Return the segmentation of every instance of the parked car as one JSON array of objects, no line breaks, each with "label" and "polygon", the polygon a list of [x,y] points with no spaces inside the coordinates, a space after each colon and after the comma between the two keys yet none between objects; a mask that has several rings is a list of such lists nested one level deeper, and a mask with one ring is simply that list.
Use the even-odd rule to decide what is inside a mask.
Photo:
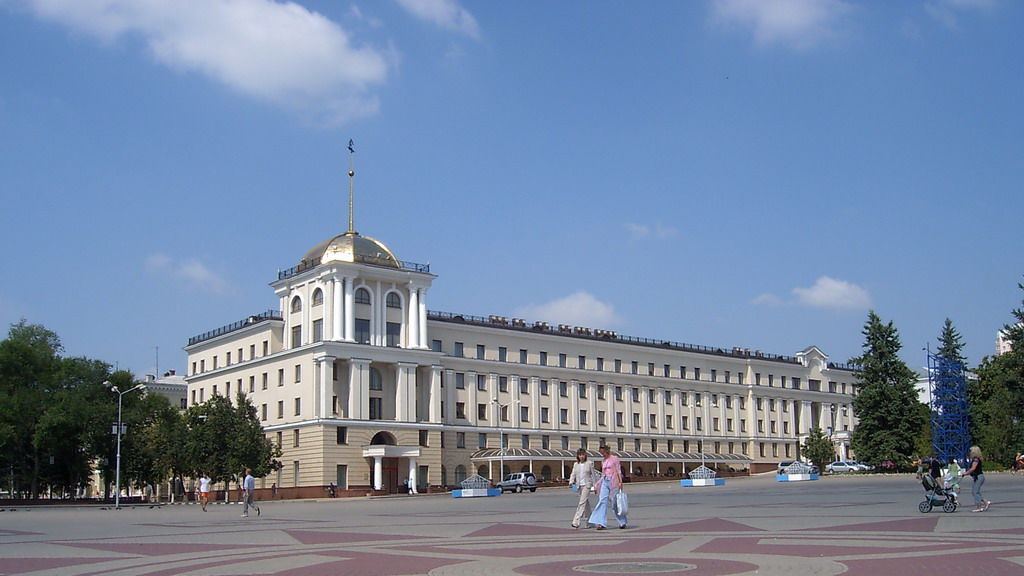
[{"label": "parked car", "polygon": [[502,493],[509,491],[518,493],[528,489],[531,492],[535,492],[537,488],[537,480],[535,474],[531,472],[509,473],[504,479],[497,484]]},{"label": "parked car", "polygon": [[[785,468],[793,464],[795,461],[780,461],[777,467],[777,474],[785,474]],[[810,469],[809,473],[814,474],[819,474],[819,470],[817,466],[809,463],[805,463]]]},{"label": "parked car", "polygon": [[837,461],[831,463],[826,466],[826,472],[833,473],[840,473],[858,471],[863,470],[858,463],[851,461]]},{"label": "parked car", "polygon": [[856,461],[850,461],[850,463],[856,465],[860,470],[867,471],[871,471],[875,469],[875,466],[870,465]]}]

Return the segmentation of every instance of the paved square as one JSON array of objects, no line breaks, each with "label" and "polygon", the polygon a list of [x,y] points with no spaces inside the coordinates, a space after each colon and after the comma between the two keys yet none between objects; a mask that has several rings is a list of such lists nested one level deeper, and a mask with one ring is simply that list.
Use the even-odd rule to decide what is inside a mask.
[{"label": "paved square", "polygon": [[0,575],[120,576],[347,575],[591,574],[810,575],[1024,575],[1024,506],[1020,498],[1024,477],[988,473],[984,493],[994,503],[988,512],[971,514],[970,479],[964,483],[963,504],[955,513],[917,511],[924,492],[911,475],[827,477],[815,482],[777,483],[772,475],[729,480],[725,486],[684,488],[677,483],[627,484],[631,499],[630,524],[627,530],[573,530],[569,525],[577,496],[566,488],[488,498],[455,499],[445,496],[261,502],[262,517],[240,518],[241,505],[212,505],[206,514],[196,504],[102,510],[96,507],[23,508],[0,512]]}]

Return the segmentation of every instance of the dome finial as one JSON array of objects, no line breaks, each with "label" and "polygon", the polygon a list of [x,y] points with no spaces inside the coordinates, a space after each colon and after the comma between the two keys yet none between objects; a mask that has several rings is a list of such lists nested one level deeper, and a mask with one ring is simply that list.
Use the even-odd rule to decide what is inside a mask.
[{"label": "dome finial", "polygon": [[349,182],[348,220],[348,226],[347,235],[358,235],[354,228],[354,177],[355,173],[354,168],[354,141],[350,138],[348,145],[348,150],[350,153],[349,172],[348,170]]}]

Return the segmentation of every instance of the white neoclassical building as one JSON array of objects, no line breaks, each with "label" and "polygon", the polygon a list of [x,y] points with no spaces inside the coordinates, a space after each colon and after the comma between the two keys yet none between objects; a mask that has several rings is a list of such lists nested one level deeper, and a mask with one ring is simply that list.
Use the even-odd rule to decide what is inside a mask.
[{"label": "white neoclassical building", "polygon": [[773,469],[778,461],[795,458],[808,430],[818,426],[832,436],[839,457],[846,458],[849,435],[856,422],[852,409],[854,374],[850,368],[833,363],[815,346],[788,357],[740,348],[724,349],[624,336],[607,330],[492,316],[484,318],[428,310],[427,297],[435,279],[428,266],[399,260],[384,244],[353,230],[350,187],[349,230],[314,246],[294,267],[279,272],[271,284],[280,306],[188,340],[188,404],[200,403],[214,395],[246,394],[255,405],[266,434],[282,447],[284,468],[261,482],[300,495],[318,494],[330,482],[342,489],[394,492],[413,487],[452,485],[475,473],[496,480],[503,472],[529,470],[546,479],[564,478],[579,446],[594,451],[603,443],[618,452],[631,477],[676,476],[700,464],[754,471]]}]

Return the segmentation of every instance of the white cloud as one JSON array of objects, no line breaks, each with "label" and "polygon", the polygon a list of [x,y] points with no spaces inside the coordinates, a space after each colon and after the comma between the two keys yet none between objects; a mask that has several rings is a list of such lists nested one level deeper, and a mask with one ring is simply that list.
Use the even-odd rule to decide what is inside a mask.
[{"label": "white cloud", "polygon": [[866,309],[871,307],[871,299],[867,290],[854,284],[824,276],[817,280],[815,284],[808,288],[794,288],[792,292],[796,297],[798,303],[806,306],[828,308]]},{"label": "white cloud", "polygon": [[454,0],[395,0],[399,5],[413,16],[420,19],[445,29],[461,33],[475,39],[480,39],[480,31],[478,23],[471,13],[463,8]]},{"label": "white cloud", "polygon": [[750,29],[753,33],[756,44],[763,46],[774,44],[782,44],[805,49],[836,34],[836,27],[840,21],[851,9],[850,5],[840,0],[712,0],[712,20],[722,24],[735,25]]},{"label": "white cloud", "polygon": [[38,17],[93,36],[109,43],[128,37],[141,39],[158,62],[176,70],[199,73],[248,96],[314,115],[327,121],[335,122],[376,113],[378,102],[369,89],[386,81],[389,64],[385,53],[367,46],[357,46],[338,24],[295,3],[270,0],[15,0],[31,9]]},{"label": "white cloud", "polygon": [[594,328],[611,328],[622,322],[616,314],[612,305],[600,301],[592,295],[584,291],[579,291],[565,297],[543,304],[532,304],[516,309],[514,315],[529,320],[536,320]]},{"label": "white cloud", "polygon": [[807,288],[797,287],[791,290],[794,297],[790,302],[776,295],[768,293],[759,295],[750,302],[755,305],[776,306],[787,305],[837,309],[867,309],[871,307],[872,301],[869,293],[866,289],[851,283],[826,276],[821,276],[813,286]]},{"label": "white cloud", "polygon": [[665,239],[675,236],[678,232],[676,228],[656,223],[652,226],[650,225],[628,222],[624,225],[635,239],[647,238],[654,237],[660,239]]},{"label": "white cloud", "polygon": [[198,259],[192,258],[177,260],[165,254],[157,253],[147,257],[145,261],[145,269],[153,275],[168,276],[182,282],[189,288],[217,293],[223,293],[227,291],[228,285],[227,281],[210,269]]},{"label": "white cloud", "polygon": [[971,10],[989,10],[995,7],[995,0],[935,0],[925,3],[924,8],[927,14],[940,23],[950,29],[956,29],[958,22],[957,20],[960,13]]}]

